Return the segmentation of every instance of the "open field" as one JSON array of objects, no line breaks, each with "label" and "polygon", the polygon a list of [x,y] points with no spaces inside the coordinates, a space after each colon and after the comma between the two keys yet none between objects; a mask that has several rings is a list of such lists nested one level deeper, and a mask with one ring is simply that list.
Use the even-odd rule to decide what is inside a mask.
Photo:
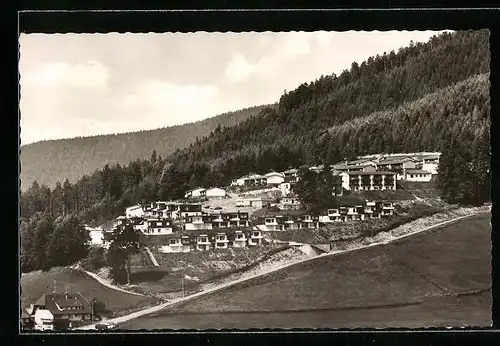
[{"label": "open field", "polygon": [[442,228],[426,232],[385,245],[333,256],[324,257],[281,270],[169,308],[158,314],[132,320],[119,326],[124,329],[179,328],[286,328],[303,327],[307,328],[378,327],[411,327],[479,325],[486,326],[491,324],[491,273],[490,214],[483,214]]},{"label": "open field", "polygon": [[137,308],[151,303],[151,298],[133,295],[111,289],[102,285],[94,279],[79,270],[67,268],[54,268],[50,271],[45,273],[40,271],[23,274],[21,280],[21,286],[22,290],[21,299],[21,306],[24,307],[36,302],[43,294],[52,293],[55,281],[58,292],[63,291],[67,288],[72,292],[79,291],[89,301],[95,298],[104,303],[106,308],[110,313]]}]

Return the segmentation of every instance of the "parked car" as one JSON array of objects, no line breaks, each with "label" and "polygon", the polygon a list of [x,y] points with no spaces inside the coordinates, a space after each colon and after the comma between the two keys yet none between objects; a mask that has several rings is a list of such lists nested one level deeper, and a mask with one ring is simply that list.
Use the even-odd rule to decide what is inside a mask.
[{"label": "parked car", "polygon": [[217,207],[215,207],[214,210],[222,210],[223,208],[219,206]]},{"label": "parked car", "polygon": [[114,329],[118,326],[115,323],[111,322],[103,322],[96,324],[95,328],[97,329],[95,330],[107,330]]}]

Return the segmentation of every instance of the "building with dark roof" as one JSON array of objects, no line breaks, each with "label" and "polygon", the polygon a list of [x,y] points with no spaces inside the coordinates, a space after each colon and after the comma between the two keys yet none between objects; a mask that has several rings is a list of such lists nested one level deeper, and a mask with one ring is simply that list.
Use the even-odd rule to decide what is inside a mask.
[{"label": "building with dark roof", "polygon": [[57,324],[63,320],[68,321],[70,328],[72,323],[79,323],[91,319],[91,304],[79,293],[69,293],[57,293],[45,294],[34,303],[31,310],[31,315],[35,316],[38,310],[48,310],[52,315],[54,320],[54,324]]}]

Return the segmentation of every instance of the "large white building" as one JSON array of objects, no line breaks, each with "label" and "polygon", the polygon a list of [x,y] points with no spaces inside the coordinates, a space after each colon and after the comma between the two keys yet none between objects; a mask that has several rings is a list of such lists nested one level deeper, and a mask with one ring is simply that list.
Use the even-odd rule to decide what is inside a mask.
[{"label": "large white building", "polygon": [[270,185],[278,185],[284,182],[285,178],[284,174],[282,173],[274,172],[270,172],[265,175],[265,176],[267,180],[267,184]]}]

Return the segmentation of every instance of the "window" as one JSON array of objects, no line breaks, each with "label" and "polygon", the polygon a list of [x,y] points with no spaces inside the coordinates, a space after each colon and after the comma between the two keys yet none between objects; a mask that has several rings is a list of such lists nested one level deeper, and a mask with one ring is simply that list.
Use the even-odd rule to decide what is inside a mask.
[{"label": "window", "polygon": [[243,239],[243,234],[238,234],[237,237],[237,239]]},{"label": "window", "polygon": [[170,242],[171,245],[177,244],[175,243],[177,242],[176,239],[171,239]]},{"label": "window", "polygon": [[257,237],[261,234],[258,232],[253,232],[253,236],[256,237]]}]

